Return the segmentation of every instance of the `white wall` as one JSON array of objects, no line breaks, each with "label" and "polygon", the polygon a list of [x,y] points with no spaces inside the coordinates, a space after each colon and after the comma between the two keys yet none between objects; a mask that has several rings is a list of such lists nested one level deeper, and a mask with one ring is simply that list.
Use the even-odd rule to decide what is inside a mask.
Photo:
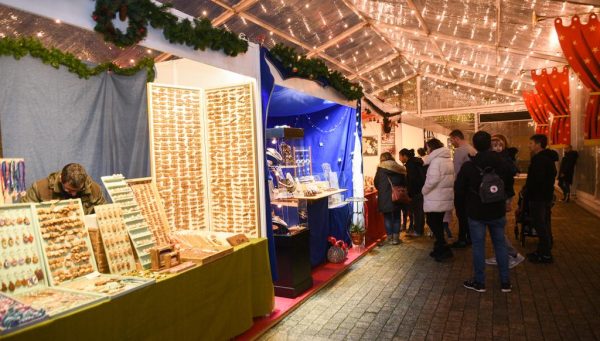
[{"label": "white wall", "polygon": [[[395,127],[395,147],[396,151],[393,156],[398,161],[399,152],[402,148],[415,149],[415,155],[417,149],[423,147],[423,129],[403,123]],[[381,145],[382,123],[372,122],[365,123],[366,128],[363,128],[363,136],[377,136],[379,149],[379,154],[381,154]],[[374,177],[379,161],[379,156],[363,156],[364,175]]]},{"label": "white wall", "polygon": [[251,82],[253,78],[194,61],[183,58],[176,60],[161,62],[156,64],[156,78],[154,82],[161,84],[166,84],[177,85],[201,88],[219,88]]}]

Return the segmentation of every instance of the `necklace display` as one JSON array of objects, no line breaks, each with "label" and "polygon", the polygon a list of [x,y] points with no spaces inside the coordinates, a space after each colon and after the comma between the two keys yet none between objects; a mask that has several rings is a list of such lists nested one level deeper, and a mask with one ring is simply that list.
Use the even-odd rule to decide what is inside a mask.
[{"label": "necklace display", "polygon": [[26,189],[25,176],[25,163],[23,159],[0,159],[0,183],[2,194],[0,197],[0,204],[9,203],[17,203],[25,194]]},{"label": "necklace display", "polygon": [[129,236],[123,218],[123,214],[118,204],[108,204],[95,207],[96,216],[104,250],[108,261],[110,272],[113,274],[120,274],[131,271],[135,269],[135,261],[133,251],[129,240]]},{"label": "necklace display", "polygon": [[157,242],[151,239],[153,235],[150,231],[148,223],[142,213],[139,205],[132,190],[126,182],[123,174],[114,174],[116,175],[102,177],[101,179],[113,202],[120,206],[125,225],[128,233],[131,240],[140,263],[143,269],[149,269],[151,265],[151,259],[149,251]]},{"label": "necklace display", "polygon": [[0,331],[13,329],[37,322],[47,318],[46,312],[42,309],[36,309],[17,301],[7,296],[0,294]]}]

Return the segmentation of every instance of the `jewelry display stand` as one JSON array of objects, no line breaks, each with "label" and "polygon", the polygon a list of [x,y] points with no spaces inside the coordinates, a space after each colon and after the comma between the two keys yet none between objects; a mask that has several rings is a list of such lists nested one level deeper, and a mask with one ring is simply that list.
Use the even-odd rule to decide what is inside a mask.
[{"label": "jewelry display stand", "polygon": [[203,264],[207,264],[225,256],[233,252],[233,248],[226,241],[224,242],[216,236],[198,231],[185,231],[177,231],[172,234],[172,238],[179,244],[181,257],[181,261],[190,261],[200,265]]},{"label": "jewelry display stand", "polygon": [[[36,309],[43,309],[49,316],[56,316],[105,300],[106,296],[78,292],[66,289],[49,287],[47,268],[44,265],[45,261],[41,250],[38,222],[34,213],[32,204],[13,204],[15,205],[0,206],[0,223],[1,227],[0,234],[4,247],[0,251],[0,259],[5,260],[0,269],[0,279],[3,292],[20,302]],[[12,239],[12,243],[8,243],[8,239]],[[20,241],[17,245],[17,236]]]},{"label": "jewelry display stand", "polygon": [[[95,209],[99,232],[101,237],[105,255],[106,255],[111,274],[123,274],[135,270],[136,266],[133,251],[126,226],[124,222],[122,211],[118,204],[108,204],[96,206]],[[148,242],[142,241],[138,242],[143,245]],[[147,237],[149,239],[151,242],[151,237]]]},{"label": "jewelry display stand", "polygon": [[100,177],[113,203],[119,204],[122,210],[125,224],[136,253],[138,259],[143,269],[150,269],[151,261],[149,250],[155,246],[155,240],[148,241],[148,238],[152,238],[153,234],[150,230],[147,222],[142,214],[140,207],[134,195],[134,193],[125,180],[124,176],[120,174],[114,174],[116,175]]},{"label": "jewelry display stand", "polygon": [[260,205],[257,181],[257,146],[255,133],[254,102],[252,85],[248,84],[208,90],[148,83],[148,94],[152,175],[160,196],[164,202],[165,213],[170,226],[175,230],[198,230],[240,233],[255,237],[260,235],[258,218]]},{"label": "jewelry display stand", "polygon": [[154,236],[155,242],[157,246],[163,246],[171,244],[168,236],[171,230],[165,212],[163,204],[155,184],[152,182],[152,178],[127,179],[126,181],[133,192],[141,212]]},{"label": "jewelry display stand", "polygon": [[0,205],[18,203],[25,194],[27,189],[25,183],[25,163],[23,158],[0,158]]},{"label": "jewelry display stand", "polygon": [[116,297],[150,284],[155,281],[139,278],[102,274],[98,272],[93,253],[90,239],[85,227],[83,210],[80,198],[60,201],[46,202],[35,205],[38,227],[37,232],[41,242],[41,248],[49,285],[55,287],[59,285],[63,288],[105,295]]}]

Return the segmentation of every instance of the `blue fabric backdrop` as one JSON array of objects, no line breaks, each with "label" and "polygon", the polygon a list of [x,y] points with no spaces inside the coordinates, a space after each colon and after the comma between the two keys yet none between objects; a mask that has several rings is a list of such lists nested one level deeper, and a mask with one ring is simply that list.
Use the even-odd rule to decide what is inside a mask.
[{"label": "blue fabric backdrop", "polygon": [[127,178],[149,177],[149,147],[146,90],[146,72],[142,71],[133,76],[122,76],[106,73],[87,79],[80,79],[62,67],[58,70],[28,56],[18,61],[10,57],[0,57],[0,112],[3,157],[24,157],[27,169],[26,180],[28,185],[52,172],[61,170],[64,165],[72,162],[81,163],[95,180],[99,181],[101,176],[122,172]]}]

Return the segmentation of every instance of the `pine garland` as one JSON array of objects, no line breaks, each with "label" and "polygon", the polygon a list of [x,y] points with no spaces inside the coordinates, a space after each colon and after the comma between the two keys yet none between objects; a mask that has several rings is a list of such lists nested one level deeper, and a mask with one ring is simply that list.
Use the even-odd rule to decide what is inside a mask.
[{"label": "pine garland", "polygon": [[[162,29],[164,37],[170,42],[187,45],[194,49],[203,51],[207,48],[217,51],[222,50],[226,55],[233,56],[246,52],[248,48],[248,41],[239,38],[233,33],[221,28],[214,28],[210,20],[206,18],[191,21],[187,19],[179,21],[177,17],[167,10],[173,5],[169,4],[158,6],[150,0],[96,0],[96,6],[92,16],[96,23],[95,30],[103,35],[105,40],[111,42],[120,47],[134,46],[147,36],[147,24],[157,29]],[[112,22],[118,13],[121,20],[129,19],[129,25],[125,33],[114,27]]]},{"label": "pine garland", "polygon": [[126,68],[122,68],[111,62],[102,63],[94,67],[89,66],[71,53],[67,53],[55,48],[46,48],[38,39],[32,38],[13,38],[7,37],[0,39],[0,56],[12,56],[17,60],[29,54],[33,58],[41,59],[44,64],[48,64],[57,69],[62,65],[66,67],[69,72],[76,74],[80,78],[88,79],[89,77],[97,75],[107,71],[111,71],[119,75],[130,76],[135,74],[144,69],[147,69],[147,82],[153,81],[155,77],[154,62],[153,58],[145,58],[139,61],[136,65]]},{"label": "pine garland", "polygon": [[298,55],[294,48],[288,47],[281,44],[277,44],[269,51],[271,55],[285,67],[289,71],[299,77],[313,80],[317,80],[322,82],[328,84],[341,93],[349,100],[357,100],[363,97],[362,87],[355,83],[350,82],[343,74],[338,71],[330,71],[323,60],[315,58],[309,58],[304,55]]}]

